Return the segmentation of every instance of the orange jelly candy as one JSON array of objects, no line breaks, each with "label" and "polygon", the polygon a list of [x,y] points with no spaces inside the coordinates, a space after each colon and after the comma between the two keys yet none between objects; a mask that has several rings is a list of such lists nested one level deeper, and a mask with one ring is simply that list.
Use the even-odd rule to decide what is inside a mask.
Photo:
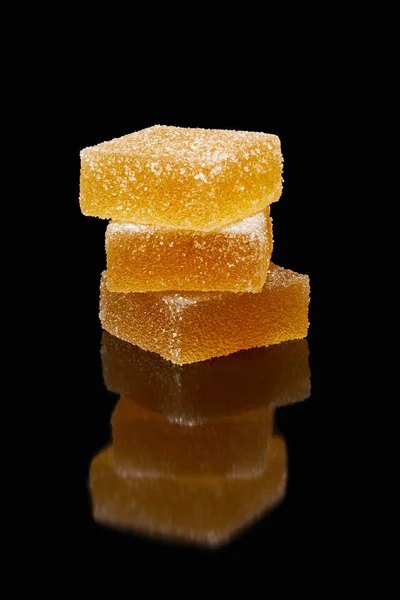
[{"label": "orange jelly candy", "polygon": [[237,533],[277,505],[284,498],[287,478],[287,462],[285,441],[275,434],[270,440],[267,452],[267,467],[261,475],[246,477],[214,476],[194,475],[181,477],[156,473],[156,467],[151,477],[135,476],[121,476],[115,470],[113,447],[102,451],[92,461],[90,471],[90,486],[93,516],[96,521],[118,528],[140,532],[144,534],[208,546],[217,546],[227,542]]},{"label": "orange jelly candy", "polygon": [[258,212],[279,199],[282,191],[282,159],[280,141],[276,135],[241,131],[196,129],[165,126],[155,126],[91,147],[81,150],[80,206],[83,214],[118,221],[128,221],[138,224],[207,231],[219,228]]},{"label": "orange jelly candy", "polygon": [[268,347],[256,348],[192,364],[176,365],[155,353],[147,352],[104,331],[102,338],[101,352],[104,383],[109,391],[122,395],[129,396],[149,410],[164,415],[170,422],[187,425],[195,425],[213,418],[225,417],[259,409],[268,406],[281,406],[305,400],[310,394],[310,372],[308,360],[309,352],[307,340],[296,340]]},{"label": "orange jelly candy", "polygon": [[170,290],[191,291],[211,291],[260,292],[266,280],[273,246],[271,221],[268,208],[242,220],[214,231],[205,232],[114,222],[109,224],[106,234],[107,268],[107,286],[110,291],[121,292],[140,292]]},{"label": "orange jelly candy", "polygon": [[158,353],[177,364],[191,363],[253,347],[268,346],[292,339],[305,338],[308,330],[309,278],[271,264],[266,282],[260,293],[205,292],[167,293],[162,292],[132,293],[109,292],[107,285],[107,274],[103,272],[100,294],[100,318],[102,326],[106,331],[140,347]]}]

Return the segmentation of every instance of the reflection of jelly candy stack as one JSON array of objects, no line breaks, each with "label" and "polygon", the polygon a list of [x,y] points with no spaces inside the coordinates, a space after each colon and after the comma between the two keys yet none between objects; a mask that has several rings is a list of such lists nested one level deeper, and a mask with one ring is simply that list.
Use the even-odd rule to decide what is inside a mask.
[{"label": "reflection of jelly candy stack", "polygon": [[310,376],[308,364],[308,346],[305,340],[289,342],[276,346],[245,351],[193,364],[175,365],[159,356],[103,333],[102,356],[104,380],[108,389],[121,395],[112,417],[112,445],[93,458],[90,471],[90,485],[94,517],[97,521],[115,527],[203,545],[218,546],[228,541],[244,528],[278,505],[284,498],[287,479],[286,445],[282,436],[273,433],[274,407],[304,400],[310,394]]},{"label": "reflection of jelly candy stack", "polygon": [[146,352],[103,331],[101,351],[104,382],[110,392],[134,398],[136,402],[166,417],[169,421],[190,426],[224,415],[234,415],[244,411],[256,410],[268,404],[276,407],[283,406],[306,399],[310,393],[310,377],[308,361],[309,352],[307,340],[298,340],[272,346],[242,351],[223,357],[186,365],[176,365],[154,353]]},{"label": "reflection of jelly candy stack", "polygon": [[107,272],[102,275],[100,302],[100,319],[105,330],[144,349],[156,352],[178,364],[192,363],[254,347],[266,346],[306,336],[308,328],[309,278],[273,265],[270,261],[272,250],[272,227],[269,205],[280,198],[282,187],[282,158],[278,136],[261,133],[193,129],[156,126],[83,150],[81,154],[81,208],[84,214],[112,220],[106,232]]}]

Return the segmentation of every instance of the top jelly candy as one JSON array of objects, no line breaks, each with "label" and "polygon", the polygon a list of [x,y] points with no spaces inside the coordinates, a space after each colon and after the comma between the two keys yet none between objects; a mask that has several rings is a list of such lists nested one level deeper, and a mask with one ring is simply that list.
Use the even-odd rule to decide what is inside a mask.
[{"label": "top jelly candy", "polygon": [[263,133],[225,130],[214,130],[183,128],[164,126],[155,126],[81,150],[80,206],[83,214],[124,222],[208,231],[227,225],[262,210],[271,203],[279,200],[282,190],[282,158],[279,138],[275,135]]}]

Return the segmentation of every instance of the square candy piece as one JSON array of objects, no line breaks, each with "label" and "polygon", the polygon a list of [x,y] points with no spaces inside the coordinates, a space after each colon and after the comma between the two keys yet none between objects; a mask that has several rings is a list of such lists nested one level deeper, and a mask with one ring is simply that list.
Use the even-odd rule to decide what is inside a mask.
[{"label": "square candy piece", "polygon": [[241,351],[222,357],[185,365],[177,365],[155,353],[143,350],[104,331],[102,336],[101,353],[104,383],[109,391],[132,398],[148,410],[164,416],[171,423],[190,426],[272,406],[282,406],[304,400],[310,396],[309,346],[306,340],[295,340],[272,346]]},{"label": "square candy piece", "polygon": [[82,150],[81,156],[80,204],[83,214],[124,222],[128,221],[139,224],[181,228],[206,231],[219,228],[260,211],[273,202],[278,201],[282,191],[282,158],[279,138],[275,135],[253,132],[195,129],[164,126],[155,126]]},{"label": "square candy piece", "polygon": [[214,231],[206,232],[113,222],[108,225],[106,236],[107,266],[107,283],[109,291],[122,292],[140,292],[170,290],[191,291],[207,291],[260,292],[266,280],[273,246],[271,218],[267,209],[242,220]]},{"label": "square candy piece", "polygon": [[100,294],[100,318],[102,326],[106,331],[140,347],[158,353],[177,364],[191,363],[253,347],[268,346],[292,339],[303,339],[308,332],[309,278],[271,264],[268,277],[263,289],[259,294],[222,292],[165,293],[161,292],[135,293],[125,293],[109,292],[107,285],[107,274],[103,272]]}]

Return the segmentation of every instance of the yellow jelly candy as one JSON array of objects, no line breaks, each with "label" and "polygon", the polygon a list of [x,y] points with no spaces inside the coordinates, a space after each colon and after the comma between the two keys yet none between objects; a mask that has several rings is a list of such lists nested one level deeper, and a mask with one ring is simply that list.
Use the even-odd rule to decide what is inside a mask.
[{"label": "yellow jelly candy", "polygon": [[118,221],[129,221],[139,224],[208,231],[219,228],[260,211],[280,197],[282,190],[282,158],[279,138],[275,135],[251,132],[224,130],[189,129],[165,126],[155,126],[82,150],[81,156],[80,204],[83,214]]}]

